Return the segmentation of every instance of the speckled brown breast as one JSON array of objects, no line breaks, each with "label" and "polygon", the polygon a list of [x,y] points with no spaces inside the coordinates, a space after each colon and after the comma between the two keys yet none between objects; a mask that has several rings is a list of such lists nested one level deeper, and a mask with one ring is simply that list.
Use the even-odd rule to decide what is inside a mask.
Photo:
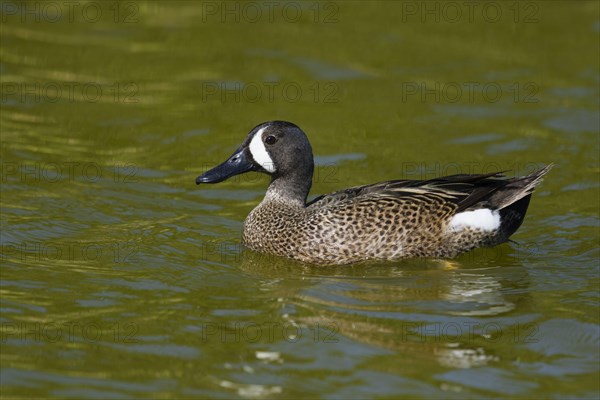
[{"label": "speckled brown breast", "polygon": [[383,260],[392,260],[410,257],[452,257],[480,246],[493,244],[495,235],[488,232],[470,229],[455,233],[447,233],[448,221],[457,209],[456,205],[434,197],[423,198],[364,197],[330,204],[324,207],[305,208],[288,204],[284,201],[266,199],[250,213],[244,224],[243,241],[245,245],[256,251],[294,258],[306,262],[321,264],[346,264],[370,259]]}]

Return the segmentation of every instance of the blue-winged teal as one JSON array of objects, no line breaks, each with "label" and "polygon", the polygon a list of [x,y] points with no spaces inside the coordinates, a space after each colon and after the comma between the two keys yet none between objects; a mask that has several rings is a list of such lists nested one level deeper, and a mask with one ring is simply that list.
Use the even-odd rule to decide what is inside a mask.
[{"label": "blue-winged teal", "polygon": [[491,246],[507,241],[522,223],[533,191],[552,165],[524,177],[506,179],[499,173],[480,175],[454,175],[428,180],[395,180],[351,188],[318,197],[307,204],[306,200],[311,186],[314,165],[311,146],[304,132],[297,126],[289,122],[274,121],[261,124],[252,129],[243,143],[228,160],[198,177],[196,183],[217,183],[235,175],[251,171],[263,172],[271,176],[269,187],[263,200],[246,218],[243,231],[243,244],[254,250],[318,264],[341,264],[369,260],[392,260],[410,257],[452,257],[481,246]]}]

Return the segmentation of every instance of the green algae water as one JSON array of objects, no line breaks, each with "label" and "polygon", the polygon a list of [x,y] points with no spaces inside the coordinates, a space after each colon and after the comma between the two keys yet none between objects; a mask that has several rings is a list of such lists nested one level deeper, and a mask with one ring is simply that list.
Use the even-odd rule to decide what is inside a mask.
[{"label": "green algae water", "polygon": [[[1,260],[0,375],[3,398],[597,398],[599,391],[599,108],[599,58],[600,10],[597,2],[245,2],[4,2],[0,3]],[[524,175],[552,161],[556,164],[534,195],[525,221],[509,243],[468,253],[454,260],[413,260],[334,267],[318,267],[250,252],[239,245],[243,219],[260,200],[268,183],[267,176],[247,173],[216,186],[195,186],[194,178],[228,157],[255,124],[273,119],[289,120],[301,126],[311,141],[317,162],[311,196],[388,179],[426,179],[441,175],[506,170],[508,175]]]}]

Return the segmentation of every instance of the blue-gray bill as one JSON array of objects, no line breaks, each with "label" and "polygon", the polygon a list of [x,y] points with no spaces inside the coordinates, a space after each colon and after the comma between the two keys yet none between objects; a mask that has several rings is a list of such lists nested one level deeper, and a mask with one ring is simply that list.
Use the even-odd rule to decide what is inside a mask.
[{"label": "blue-gray bill", "polygon": [[246,154],[246,150],[242,147],[239,147],[226,161],[204,173],[196,178],[196,184],[207,183],[219,183],[233,176],[251,171],[256,170],[253,160]]}]

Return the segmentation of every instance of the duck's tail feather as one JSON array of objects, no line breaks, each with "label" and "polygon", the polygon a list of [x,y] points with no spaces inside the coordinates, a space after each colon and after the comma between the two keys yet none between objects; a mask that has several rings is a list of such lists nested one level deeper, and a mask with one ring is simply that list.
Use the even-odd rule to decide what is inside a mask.
[{"label": "duck's tail feather", "polygon": [[[510,206],[531,195],[535,188],[541,183],[543,178],[550,170],[554,164],[550,164],[545,167],[527,176],[514,178],[505,186],[499,190],[498,190],[490,197],[489,202],[496,209],[501,210]],[[527,209],[528,199],[526,204],[524,204],[524,211]]]}]

